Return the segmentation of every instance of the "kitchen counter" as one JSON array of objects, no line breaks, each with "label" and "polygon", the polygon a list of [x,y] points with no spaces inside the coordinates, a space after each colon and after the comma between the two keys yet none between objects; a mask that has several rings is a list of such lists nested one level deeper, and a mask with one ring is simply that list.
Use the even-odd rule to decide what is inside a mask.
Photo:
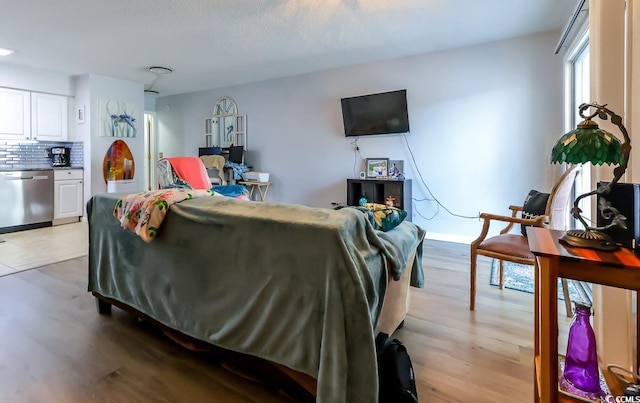
[{"label": "kitchen counter", "polygon": [[5,172],[24,171],[44,171],[53,170],[53,168],[51,167],[35,167],[31,168],[8,168],[0,169],[0,172]]},{"label": "kitchen counter", "polygon": [[0,172],[24,171],[38,171],[59,170],[78,169],[82,169],[84,168],[79,166],[67,167],[54,167],[48,166],[46,167],[41,167],[19,168],[10,168],[0,169]]}]

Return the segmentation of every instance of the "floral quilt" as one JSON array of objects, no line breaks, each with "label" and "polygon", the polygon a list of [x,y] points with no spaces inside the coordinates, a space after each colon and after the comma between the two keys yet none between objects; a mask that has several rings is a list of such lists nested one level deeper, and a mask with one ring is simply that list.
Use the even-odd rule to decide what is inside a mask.
[{"label": "floral quilt", "polygon": [[149,243],[154,239],[167,212],[170,206],[181,201],[200,197],[211,196],[222,196],[210,190],[201,190],[186,188],[171,188],[161,190],[149,191],[125,195],[117,201],[113,214],[120,222],[122,227],[126,229],[134,232],[146,242]]}]

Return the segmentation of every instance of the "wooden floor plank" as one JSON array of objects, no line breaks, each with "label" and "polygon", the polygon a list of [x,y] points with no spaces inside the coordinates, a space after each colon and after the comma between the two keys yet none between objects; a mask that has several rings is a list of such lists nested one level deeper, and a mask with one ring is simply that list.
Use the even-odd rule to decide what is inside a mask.
[{"label": "wooden floor plank", "polygon": [[[111,315],[97,315],[93,296],[87,292],[87,258],[83,257],[36,269],[0,277],[0,401],[17,402],[290,402],[295,400],[270,387],[246,379],[224,369],[217,358],[207,354],[188,351],[171,341],[155,328],[116,308]],[[423,261],[426,283],[425,289],[412,289],[411,308],[404,327],[393,335],[405,343],[412,359],[417,378],[420,402],[463,402],[532,401],[533,358],[532,354],[533,320],[533,295],[489,286],[490,260],[479,260],[476,311],[468,311],[468,246],[437,241],[426,241]],[[565,338],[569,320],[562,318],[560,340]]]}]

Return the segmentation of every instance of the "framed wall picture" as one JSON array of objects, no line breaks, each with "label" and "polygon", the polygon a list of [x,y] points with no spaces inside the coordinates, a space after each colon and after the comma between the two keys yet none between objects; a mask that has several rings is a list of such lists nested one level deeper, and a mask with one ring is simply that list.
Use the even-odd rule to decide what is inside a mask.
[{"label": "framed wall picture", "polygon": [[388,176],[388,172],[389,158],[366,158],[366,178],[385,178]]},{"label": "framed wall picture", "polygon": [[83,105],[76,107],[76,123],[79,124],[84,124],[85,122],[85,106]]},{"label": "framed wall picture", "polygon": [[391,160],[390,159],[388,168],[389,176],[390,178],[394,180],[400,180],[404,179],[404,161],[402,160]]},{"label": "framed wall picture", "polygon": [[138,106],[133,103],[129,103],[113,100],[100,100],[100,126],[99,135],[109,137],[133,138],[137,136],[138,122]]}]

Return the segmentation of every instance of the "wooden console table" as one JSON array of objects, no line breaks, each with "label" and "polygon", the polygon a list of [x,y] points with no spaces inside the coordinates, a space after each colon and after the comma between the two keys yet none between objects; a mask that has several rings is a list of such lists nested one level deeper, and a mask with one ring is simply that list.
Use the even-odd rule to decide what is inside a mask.
[{"label": "wooden console table", "polygon": [[265,182],[243,181],[239,181],[238,184],[244,185],[249,188],[249,198],[253,200],[254,189],[258,188],[258,193],[260,197],[260,201],[264,202],[266,198],[269,187],[272,182]]},{"label": "wooden console table", "polygon": [[[560,401],[578,401],[558,392],[558,362],[557,281],[559,277],[632,290],[640,291],[640,259],[629,249],[622,248],[613,252],[607,252],[575,247],[559,243],[558,238],[565,232],[543,228],[527,227],[527,233],[530,250],[536,256],[535,293],[534,359],[534,402],[553,403]],[[637,349],[636,363],[640,363],[640,337],[636,339]],[[640,300],[635,307],[640,308]]]}]

